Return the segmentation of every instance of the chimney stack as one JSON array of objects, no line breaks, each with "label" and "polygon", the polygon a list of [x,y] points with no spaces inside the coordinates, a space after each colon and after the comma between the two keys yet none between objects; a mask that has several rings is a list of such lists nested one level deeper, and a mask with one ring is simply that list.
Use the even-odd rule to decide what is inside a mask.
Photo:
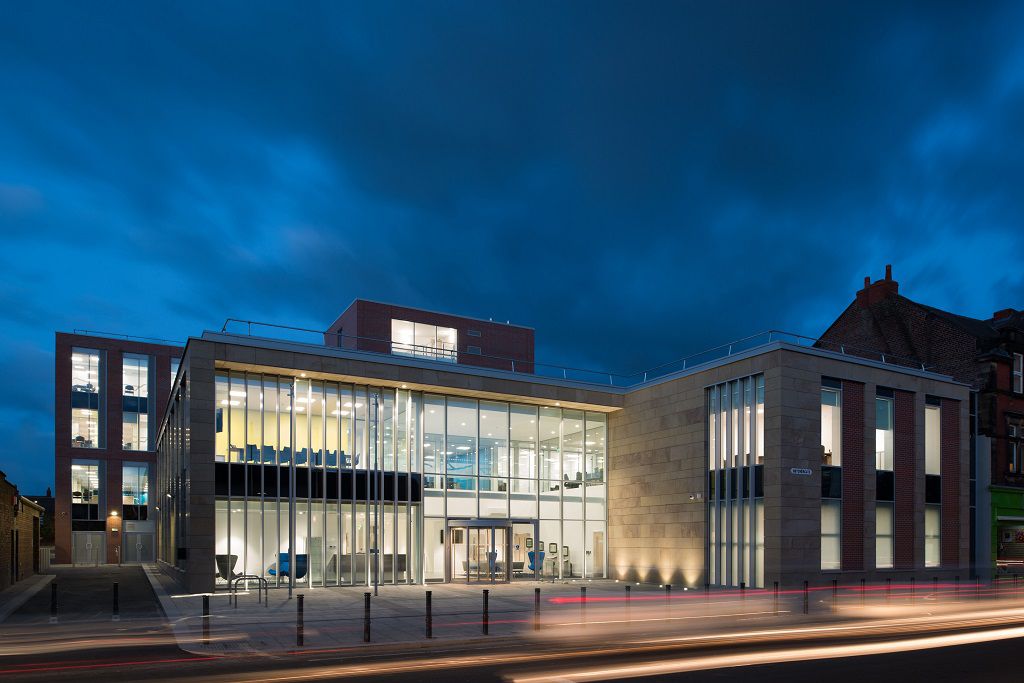
[{"label": "chimney stack", "polygon": [[864,288],[857,292],[856,300],[865,308],[892,296],[898,295],[898,282],[892,279],[892,265],[888,263],[885,267],[885,278],[872,283],[869,275],[864,278]]}]

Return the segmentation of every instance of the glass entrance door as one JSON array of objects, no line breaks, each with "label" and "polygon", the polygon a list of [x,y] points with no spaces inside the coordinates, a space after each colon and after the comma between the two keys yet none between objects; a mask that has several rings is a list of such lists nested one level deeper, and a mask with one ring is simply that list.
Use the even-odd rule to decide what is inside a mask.
[{"label": "glass entrance door", "polygon": [[450,545],[452,576],[453,581],[464,581],[468,583],[492,583],[509,581],[510,565],[508,559],[510,555],[509,547],[510,536],[508,527],[480,526],[450,527]]}]

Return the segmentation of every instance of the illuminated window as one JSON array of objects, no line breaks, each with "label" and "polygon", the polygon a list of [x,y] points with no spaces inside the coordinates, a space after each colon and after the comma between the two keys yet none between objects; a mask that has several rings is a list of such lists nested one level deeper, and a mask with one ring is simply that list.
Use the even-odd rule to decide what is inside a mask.
[{"label": "illuminated window", "polygon": [[73,348],[71,360],[72,367],[71,380],[71,439],[73,447],[84,448],[101,448],[105,446],[102,427],[102,405],[101,352],[93,349]]},{"label": "illuminated window", "polygon": [[98,520],[100,503],[100,464],[96,461],[73,460],[71,468],[71,482],[72,518],[82,520]]},{"label": "illuminated window", "polygon": [[877,396],[875,400],[876,410],[876,441],[875,445],[876,455],[876,470],[892,471],[894,467],[894,436],[893,399],[885,397]]},{"label": "illuminated window", "polygon": [[925,510],[925,567],[937,567],[940,563],[940,526],[941,514],[939,505],[926,505]]},{"label": "illuminated window", "polygon": [[939,405],[929,405],[925,405],[925,475],[939,475],[941,467],[941,450],[940,446],[941,432],[941,409]]},{"label": "illuminated window", "polygon": [[143,520],[147,519],[149,468],[146,463],[125,463],[122,468],[122,498],[123,518],[130,520]]},{"label": "illuminated window", "polygon": [[892,568],[894,564],[894,504],[878,502],[876,506],[876,568]]},{"label": "illuminated window", "polygon": [[391,351],[395,354],[412,356],[452,362],[457,362],[457,331],[453,328],[441,327],[433,325],[393,319],[392,324]]},{"label": "illuminated window", "polygon": [[821,501],[821,570],[839,570],[841,566],[841,500],[825,499]]},{"label": "illuminated window", "polygon": [[151,362],[149,355],[131,354],[125,353],[122,360],[122,439],[124,450],[149,450],[150,405],[149,396]]},{"label": "illuminated window", "polygon": [[1013,474],[1021,474],[1024,466],[1024,422],[1019,419],[1009,419],[1007,422],[1007,441],[1008,471]]},{"label": "illuminated window", "polygon": [[821,431],[822,465],[841,466],[841,394],[839,388],[821,387]]}]

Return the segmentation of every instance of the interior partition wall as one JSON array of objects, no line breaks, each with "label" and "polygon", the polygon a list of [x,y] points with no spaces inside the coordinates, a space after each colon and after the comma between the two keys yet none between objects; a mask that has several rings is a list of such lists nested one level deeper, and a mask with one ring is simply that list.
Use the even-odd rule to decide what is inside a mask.
[{"label": "interior partition wall", "polygon": [[764,514],[763,481],[764,451],[764,375],[753,375],[710,386],[706,389],[708,462],[708,503],[707,558],[708,580],[711,585],[764,587]]},{"label": "interior partition wall", "polygon": [[293,581],[304,586],[360,585],[452,580],[445,538],[452,520],[494,520],[510,527],[508,568],[526,562],[530,548],[549,577],[602,577],[606,575],[606,421],[604,413],[508,403],[276,375],[218,370],[215,383],[216,481],[215,547],[217,583],[223,585],[236,576],[261,576],[277,587]]}]

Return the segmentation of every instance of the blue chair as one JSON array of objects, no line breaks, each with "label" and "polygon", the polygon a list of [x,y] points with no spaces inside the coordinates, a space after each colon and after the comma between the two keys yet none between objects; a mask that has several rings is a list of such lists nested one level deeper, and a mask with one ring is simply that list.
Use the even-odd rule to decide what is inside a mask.
[{"label": "blue chair", "polygon": [[[528,555],[529,564],[528,571],[535,572],[539,570],[542,571],[545,553],[544,551],[530,551],[526,554]],[[535,564],[535,554],[537,556],[537,560]]]},{"label": "blue chair", "polygon": [[[276,568],[269,568],[267,573],[273,576],[290,576],[290,562],[289,553],[279,553],[279,558]],[[304,578],[308,571],[308,554],[296,554],[296,571],[295,576],[296,580]]]}]

